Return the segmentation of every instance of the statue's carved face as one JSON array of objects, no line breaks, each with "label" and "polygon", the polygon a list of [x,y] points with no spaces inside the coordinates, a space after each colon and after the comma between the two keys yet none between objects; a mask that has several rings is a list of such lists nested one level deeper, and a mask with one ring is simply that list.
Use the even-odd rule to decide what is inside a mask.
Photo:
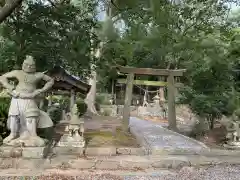
[{"label": "statue's carved face", "polygon": [[26,58],[23,63],[22,65],[22,69],[24,72],[31,73],[36,72],[36,67],[35,62],[32,56],[26,56]]}]

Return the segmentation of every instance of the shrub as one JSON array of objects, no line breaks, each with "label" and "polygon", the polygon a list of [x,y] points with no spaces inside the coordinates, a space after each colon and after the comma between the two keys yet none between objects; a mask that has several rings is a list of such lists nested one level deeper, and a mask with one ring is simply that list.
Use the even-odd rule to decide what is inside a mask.
[{"label": "shrub", "polygon": [[198,117],[198,120],[193,127],[193,128],[190,134],[190,137],[197,138],[203,136],[209,131],[210,127],[209,122],[205,119],[207,118],[204,118]]},{"label": "shrub", "polygon": [[61,96],[58,100],[57,102],[60,104],[61,109],[68,109],[70,104],[70,98],[65,96]]},{"label": "shrub", "polygon": [[83,99],[77,99],[76,103],[78,108],[78,111],[80,116],[86,113],[87,109],[87,105],[85,103]]},{"label": "shrub", "polygon": [[102,114],[104,116],[110,116],[112,112],[112,110],[110,109],[105,109]]},{"label": "shrub", "polygon": [[97,94],[96,98],[96,102],[97,104],[106,105],[110,105],[110,99],[111,99],[108,94]]},{"label": "shrub", "polygon": [[96,98],[96,103],[101,104],[103,104],[105,100],[105,97],[101,95],[97,95]]},{"label": "shrub", "polygon": [[54,124],[55,126],[61,119],[62,113],[62,109],[58,107],[53,106],[49,108],[48,113]]},{"label": "shrub", "polygon": [[0,100],[0,136],[2,136],[4,138],[9,134],[9,130],[7,128],[8,110],[9,110],[10,102],[10,98],[1,97]]}]

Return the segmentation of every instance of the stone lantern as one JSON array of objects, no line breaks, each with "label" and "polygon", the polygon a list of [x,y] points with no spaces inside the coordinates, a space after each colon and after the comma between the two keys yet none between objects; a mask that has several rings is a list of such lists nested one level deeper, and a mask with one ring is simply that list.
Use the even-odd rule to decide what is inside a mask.
[{"label": "stone lantern", "polygon": [[159,105],[160,103],[160,97],[157,93],[157,95],[153,97],[154,106],[155,105]]},{"label": "stone lantern", "polygon": [[58,144],[58,146],[64,146],[64,147],[68,146],[75,147],[79,147],[83,148],[85,146],[84,131],[84,123],[83,119],[79,117],[78,113],[77,104],[73,104],[75,105],[73,106],[70,114],[70,120],[65,130],[66,133],[62,136]]},{"label": "stone lantern", "polygon": [[233,114],[231,120],[229,120],[226,122],[222,124],[225,125],[227,130],[227,137],[226,135],[227,140],[226,144],[223,145],[227,148],[234,149],[239,149],[240,147],[240,109],[237,109]]}]

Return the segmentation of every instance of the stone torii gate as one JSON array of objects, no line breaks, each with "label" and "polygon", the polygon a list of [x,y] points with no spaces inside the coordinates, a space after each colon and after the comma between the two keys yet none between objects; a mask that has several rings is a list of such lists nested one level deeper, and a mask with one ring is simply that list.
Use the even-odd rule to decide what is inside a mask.
[{"label": "stone torii gate", "polygon": [[130,108],[132,99],[132,93],[135,75],[148,75],[163,76],[167,77],[167,81],[168,101],[168,117],[169,129],[176,131],[177,131],[176,117],[175,100],[175,77],[179,77],[184,75],[182,74],[187,70],[183,69],[174,70],[162,69],[142,68],[128,67],[118,66],[116,67],[119,72],[127,74],[125,100],[123,112],[123,127],[125,131],[128,131],[129,129]]}]

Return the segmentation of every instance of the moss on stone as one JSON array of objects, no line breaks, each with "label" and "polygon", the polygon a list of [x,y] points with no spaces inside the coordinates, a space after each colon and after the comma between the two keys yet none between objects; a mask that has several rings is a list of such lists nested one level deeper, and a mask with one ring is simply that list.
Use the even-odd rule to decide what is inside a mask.
[{"label": "moss on stone", "polygon": [[92,147],[101,147],[108,146],[127,147],[139,147],[135,138],[132,134],[124,132],[119,128],[114,132],[108,131],[99,131],[101,130],[90,131],[86,132],[85,135],[87,146]]}]

